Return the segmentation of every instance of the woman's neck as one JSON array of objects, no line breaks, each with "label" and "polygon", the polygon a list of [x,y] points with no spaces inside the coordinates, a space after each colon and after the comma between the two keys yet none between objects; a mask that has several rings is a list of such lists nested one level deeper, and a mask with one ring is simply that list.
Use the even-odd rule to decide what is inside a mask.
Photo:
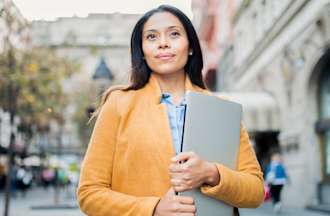
[{"label": "woman's neck", "polygon": [[185,73],[184,71],[182,72],[167,74],[160,74],[154,73],[157,79],[161,89],[162,93],[169,93],[172,95],[174,104],[179,104],[181,101],[185,93]]}]

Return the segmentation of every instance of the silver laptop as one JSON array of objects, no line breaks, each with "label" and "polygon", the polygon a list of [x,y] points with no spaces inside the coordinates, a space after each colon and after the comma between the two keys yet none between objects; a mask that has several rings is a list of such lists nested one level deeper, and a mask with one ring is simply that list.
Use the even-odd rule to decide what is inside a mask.
[{"label": "silver laptop", "polygon": [[[242,111],[241,105],[236,103],[221,99],[215,96],[211,96],[199,93],[192,92],[188,92],[186,96],[186,102],[187,102],[185,118],[184,132],[181,151],[185,152],[192,151],[196,153],[204,159],[211,162],[218,162],[232,169],[236,169],[236,163],[238,154],[240,139],[240,127]],[[194,197],[198,216],[232,216],[233,212],[233,207],[228,205],[221,201],[206,196],[200,192],[200,189],[196,189],[191,191],[187,191],[179,194]]]}]

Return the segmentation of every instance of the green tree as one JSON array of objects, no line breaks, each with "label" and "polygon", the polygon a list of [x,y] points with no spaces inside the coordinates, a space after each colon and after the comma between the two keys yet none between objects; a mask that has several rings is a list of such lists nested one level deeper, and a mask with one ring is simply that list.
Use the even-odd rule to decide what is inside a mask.
[{"label": "green tree", "polygon": [[[57,56],[55,52],[50,48],[32,48],[29,44],[25,44],[25,48],[19,48],[19,45],[15,44],[28,27],[26,23],[22,22],[11,10],[11,2],[6,1],[3,8],[0,9],[0,18],[4,22],[6,30],[3,40],[4,46],[3,52],[0,53],[0,106],[10,114],[10,123],[12,129],[16,115],[21,119],[19,128],[22,133],[25,134],[27,139],[31,138],[33,135],[32,127],[37,128],[36,132],[42,132],[47,130],[50,120],[56,120],[61,126],[64,123],[63,112],[66,106],[68,99],[63,90],[63,82],[75,72],[78,71],[79,65],[75,62]],[[11,129],[10,141],[8,149],[8,173],[6,183],[6,190],[4,215],[9,216],[10,186],[10,176],[14,155],[15,131]]]},{"label": "green tree", "polygon": [[[49,125],[50,120],[56,120],[61,126],[64,122],[63,111],[68,103],[68,95],[63,92],[63,82],[71,76],[74,72],[79,71],[79,66],[78,62],[57,56],[54,51],[49,48],[33,48],[26,50],[17,50],[12,47],[12,51],[15,55],[12,60],[4,53],[0,54],[0,106],[5,110],[10,111],[13,103],[15,104],[15,115],[19,116],[20,120],[20,132],[25,133],[27,138],[32,138],[32,127],[36,128],[39,133],[47,130]],[[14,61],[16,66],[9,68],[10,61]]]}]

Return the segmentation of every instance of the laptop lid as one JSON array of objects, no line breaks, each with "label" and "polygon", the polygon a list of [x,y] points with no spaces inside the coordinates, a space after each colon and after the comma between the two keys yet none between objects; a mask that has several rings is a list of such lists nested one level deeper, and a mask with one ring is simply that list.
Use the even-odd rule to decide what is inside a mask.
[{"label": "laptop lid", "polygon": [[[186,96],[186,109],[183,140],[182,143],[182,150],[185,152],[192,151],[196,153],[202,158],[210,162],[220,163],[232,169],[236,169],[236,164],[240,141],[240,133],[242,109],[241,105],[227,100],[221,99],[217,97],[194,92],[189,92]],[[204,215],[211,216],[228,216],[233,214],[233,207],[228,205],[223,202],[207,196],[201,193],[199,188],[194,190],[181,193],[181,194],[194,197],[197,210],[197,215],[204,216]]]}]

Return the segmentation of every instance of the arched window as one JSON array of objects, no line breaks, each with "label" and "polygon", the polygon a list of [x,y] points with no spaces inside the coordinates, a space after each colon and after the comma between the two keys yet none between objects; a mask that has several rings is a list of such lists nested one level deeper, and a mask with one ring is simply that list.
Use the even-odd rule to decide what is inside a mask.
[{"label": "arched window", "polygon": [[320,122],[323,130],[321,134],[322,134],[323,146],[324,163],[324,167],[325,175],[326,179],[330,179],[330,72],[328,68],[327,72],[326,70],[321,77],[320,82],[320,92],[319,90],[320,95],[319,100],[320,98]]}]

